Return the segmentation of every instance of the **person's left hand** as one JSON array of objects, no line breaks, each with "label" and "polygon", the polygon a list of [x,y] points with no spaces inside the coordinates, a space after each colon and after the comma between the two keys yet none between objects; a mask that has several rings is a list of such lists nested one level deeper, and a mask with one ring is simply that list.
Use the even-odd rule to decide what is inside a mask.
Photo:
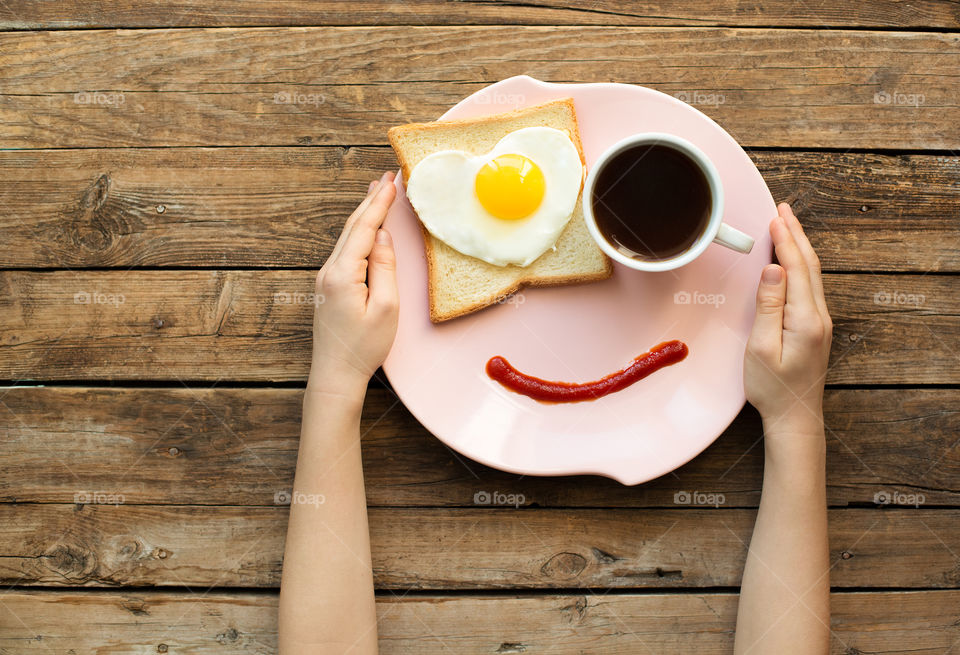
[{"label": "person's left hand", "polygon": [[340,238],[316,278],[317,305],[314,318],[313,341],[313,359],[308,389],[334,391],[342,394],[349,389],[364,388],[389,351],[396,333],[398,310],[398,298],[395,255],[391,237],[381,226],[395,195],[394,174],[387,172],[376,182],[371,182],[367,195],[346,222]]}]

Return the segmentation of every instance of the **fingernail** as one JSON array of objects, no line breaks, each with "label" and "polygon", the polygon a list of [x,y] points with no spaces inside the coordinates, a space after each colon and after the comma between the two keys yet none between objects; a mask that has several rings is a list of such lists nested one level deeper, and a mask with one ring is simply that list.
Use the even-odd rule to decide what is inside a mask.
[{"label": "fingernail", "polygon": [[778,266],[772,266],[772,265],[763,269],[761,280],[762,279],[763,284],[776,285],[780,283],[782,279],[782,269]]},{"label": "fingernail", "polygon": [[379,229],[376,234],[375,239],[378,244],[385,245],[389,245],[390,241],[390,236],[388,232],[383,229]]},{"label": "fingernail", "polygon": [[371,181],[368,186],[368,193],[372,193],[372,192],[377,185],[379,181]]}]

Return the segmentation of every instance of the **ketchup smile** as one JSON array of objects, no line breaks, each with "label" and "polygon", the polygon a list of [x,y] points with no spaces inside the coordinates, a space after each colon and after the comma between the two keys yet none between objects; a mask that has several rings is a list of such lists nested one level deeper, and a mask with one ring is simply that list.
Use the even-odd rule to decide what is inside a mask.
[{"label": "ketchup smile", "polygon": [[525,374],[517,370],[503,356],[494,356],[486,363],[486,372],[490,377],[509,389],[542,402],[558,403],[593,400],[625,388],[663,367],[674,364],[684,359],[688,353],[688,348],[682,341],[673,340],[661,343],[634,359],[630,366],[592,382],[576,383],[549,381]]}]

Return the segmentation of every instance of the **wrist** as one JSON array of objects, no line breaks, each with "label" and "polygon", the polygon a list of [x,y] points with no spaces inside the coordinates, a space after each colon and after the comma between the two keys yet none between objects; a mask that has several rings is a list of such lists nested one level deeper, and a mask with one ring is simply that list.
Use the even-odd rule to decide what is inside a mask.
[{"label": "wrist", "polygon": [[362,416],[365,388],[356,386],[356,382],[338,384],[331,378],[314,379],[312,375],[304,392],[302,403],[303,419],[301,431],[301,449],[307,444],[315,444],[319,440],[326,443],[351,443],[359,437],[359,428]]},{"label": "wrist", "polygon": [[824,432],[824,425],[823,414],[821,406],[810,407],[800,402],[789,411],[780,413],[766,412],[761,412],[764,435],[818,435],[822,436]]},{"label": "wrist", "polygon": [[803,419],[804,420],[770,422],[763,420],[763,427],[765,458],[769,464],[783,463],[789,467],[801,470],[820,470],[825,466],[826,447],[824,427],[822,421]]},{"label": "wrist", "polygon": [[821,497],[825,491],[826,463],[826,453],[825,442],[822,436],[808,435],[780,435],[773,439],[767,434],[764,446],[764,489],[770,487],[778,487],[789,490],[791,498],[796,502],[804,499]]},{"label": "wrist", "polygon": [[306,390],[307,394],[325,395],[338,398],[344,401],[353,401],[362,404],[369,381],[369,377],[350,367],[340,367],[314,364],[311,368],[308,378]]}]

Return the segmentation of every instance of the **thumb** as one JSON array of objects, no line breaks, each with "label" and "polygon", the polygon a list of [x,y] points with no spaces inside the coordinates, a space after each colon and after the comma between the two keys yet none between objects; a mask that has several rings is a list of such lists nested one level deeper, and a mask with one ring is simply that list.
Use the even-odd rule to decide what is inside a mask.
[{"label": "thumb", "polygon": [[390,233],[381,228],[376,233],[373,247],[368,259],[367,283],[369,288],[368,307],[390,312],[396,311],[398,300],[395,253]]},{"label": "thumb", "polygon": [[757,293],[756,315],[747,348],[760,356],[774,358],[779,363],[782,347],[783,316],[786,297],[786,279],[783,268],[772,263],[763,269]]}]

